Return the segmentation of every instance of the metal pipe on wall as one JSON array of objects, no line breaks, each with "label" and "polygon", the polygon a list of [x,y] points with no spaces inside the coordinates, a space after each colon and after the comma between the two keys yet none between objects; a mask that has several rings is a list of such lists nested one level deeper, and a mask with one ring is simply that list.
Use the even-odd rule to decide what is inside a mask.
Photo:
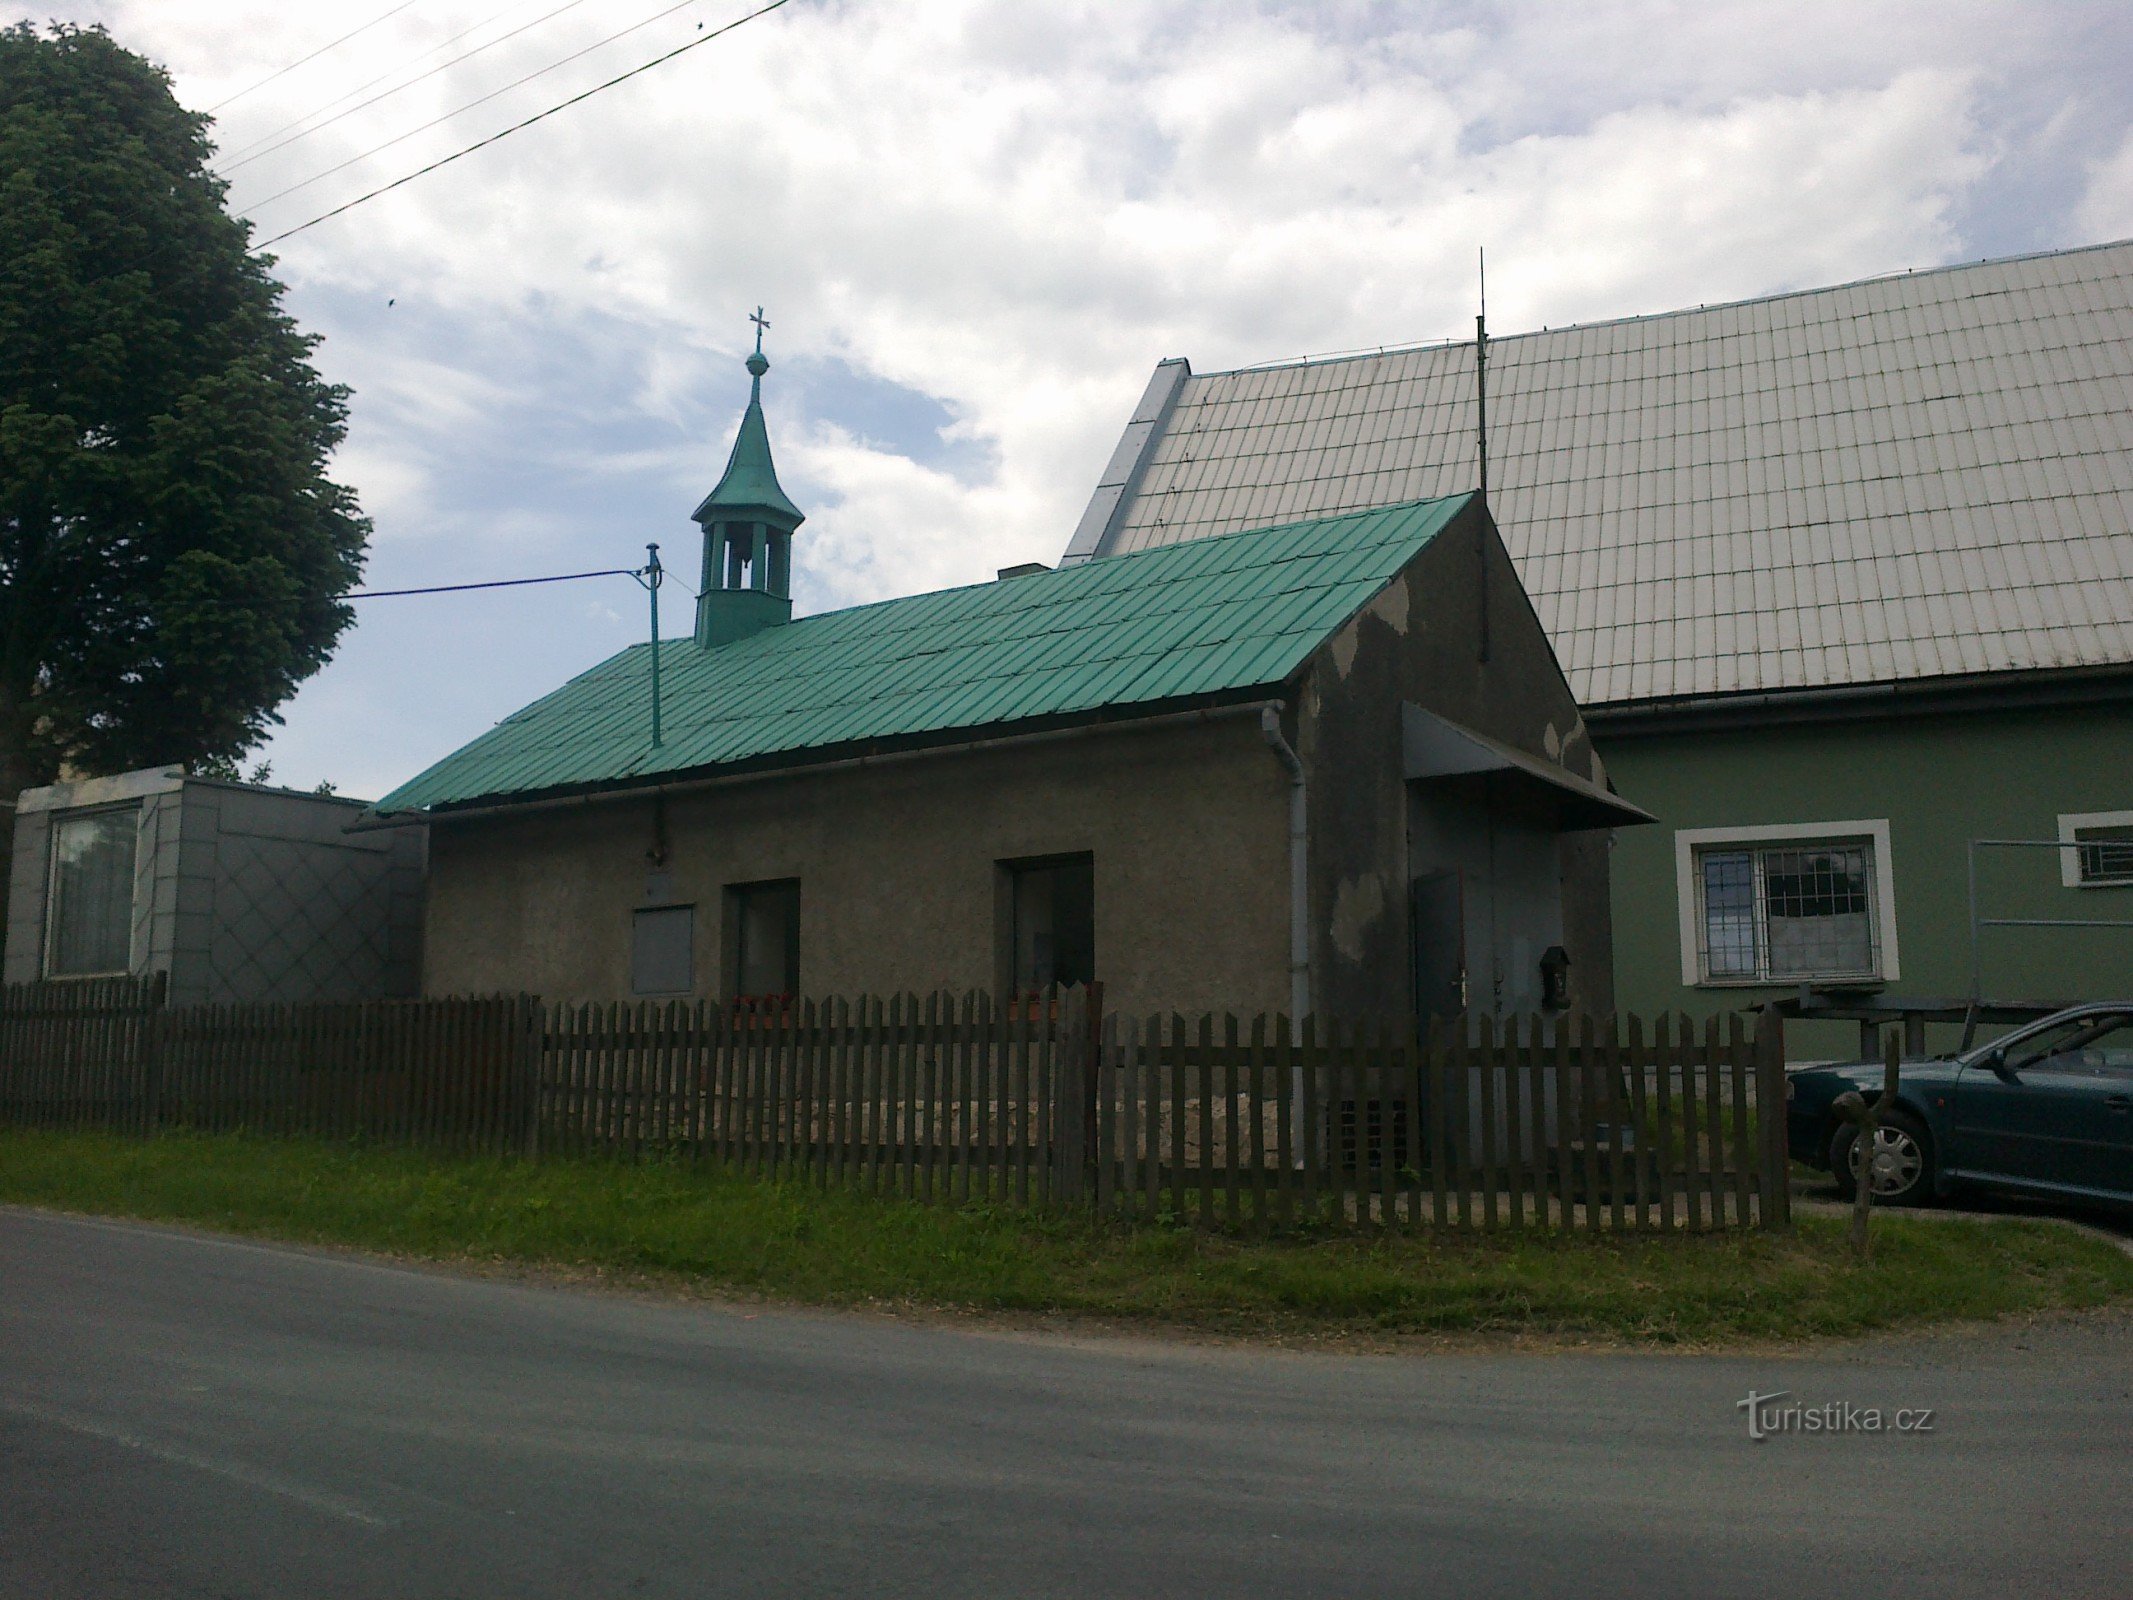
[{"label": "metal pipe on wall", "polygon": [[1297,753],[1282,734],[1279,703],[1263,706],[1260,717],[1261,736],[1286,769],[1290,788],[1290,1001],[1293,1020],[1298,1026],[1310,1010],[1309,955],[1307,789],[1305,770]]}]

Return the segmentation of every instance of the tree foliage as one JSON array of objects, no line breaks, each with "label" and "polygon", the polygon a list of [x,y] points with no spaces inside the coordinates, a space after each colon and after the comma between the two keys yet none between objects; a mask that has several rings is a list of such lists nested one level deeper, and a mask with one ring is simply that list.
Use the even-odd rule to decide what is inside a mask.
[{"label": "tree foliage", "polygon": [[208,170],[208,120],[179,106],[164,73],[97,30],[21,25],[0,32],[0,795],[53,779],[63,767],[103,773],[149,764],[232,761],[276,722],[275,708],[324,663],[353,614],[342,597],[359,579],[368,530],[349,490],[327,479],[327,459],[344,434],[346,390],[323,382],[308,360],[315,343],[284,313],[270,258],[248,254],[248,227],[225,212],[223,183]]}]

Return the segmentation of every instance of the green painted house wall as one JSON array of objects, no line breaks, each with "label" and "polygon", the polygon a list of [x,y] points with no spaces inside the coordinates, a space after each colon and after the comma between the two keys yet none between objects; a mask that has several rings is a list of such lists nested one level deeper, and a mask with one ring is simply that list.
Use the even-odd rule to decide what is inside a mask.
[{"label": "green painted house wall", "polygon": [[[2133,810],[2133,700],[2090,705],[1906,715],[1898,718],[1637,735],[1596,726],[1595,742],[1619,791],[1658,816],[1662,825],[1617,833],[1612,870],[1616,1000],[1620,1010],[1646,1017],[1674,1009],[1699,1016],[1791,992],[1785,988],[1683,984],[1676,830],[1887,819],[1900,975],[1882,987],[1887,996],[1966,997],[1970,987],[1967,844],[1972,838],[2057,838],[2060,814]],[[2133,930],[1987,929],[1983,935],[1985,989],[1991,998],[2067,1001],[2133,995]],[[2063,888],[2058,850],[1981,851],[1980,892],[1989,916],[2133,919],[2133,887]],[[1791,1023],[1788,1050],[1795,1060],[1856,1056],[1858,1035],[1852,1023]],[[1927,1041],[1934,1050],[1954,1048],[1959,1031],[1936,1024]]]}]

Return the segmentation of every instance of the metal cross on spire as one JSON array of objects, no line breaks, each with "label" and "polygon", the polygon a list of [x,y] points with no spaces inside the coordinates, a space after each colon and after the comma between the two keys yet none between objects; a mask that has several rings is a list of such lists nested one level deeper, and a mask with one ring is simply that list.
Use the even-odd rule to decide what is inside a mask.
[{"label": "metal cross on spire", "polygon": [[764,309],[760,304],[748,320],[754,324],[756,329],[755,353],[762,354],[762,334],[771,326],[764,316]]}]

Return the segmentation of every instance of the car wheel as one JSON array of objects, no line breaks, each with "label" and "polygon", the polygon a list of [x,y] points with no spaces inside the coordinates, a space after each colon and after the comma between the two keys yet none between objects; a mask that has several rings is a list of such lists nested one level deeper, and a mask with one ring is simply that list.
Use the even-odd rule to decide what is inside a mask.
[{"label": "car wheel", "polygon": [[[1899,1206],[1925,1204],[1933,1195],[1933,1159],[1927,1134],[1916,1118],[1899,1109],[1885,1115],[1876,1131],[1873,1164],[1873,1194],[1876,1201]],[[1831,1169],[1841,1196],[1848,1201],[1855,1196],[1858,1171],[1857,1128],[1849,1123],[1839,1128],[1830,1145]]]}]

